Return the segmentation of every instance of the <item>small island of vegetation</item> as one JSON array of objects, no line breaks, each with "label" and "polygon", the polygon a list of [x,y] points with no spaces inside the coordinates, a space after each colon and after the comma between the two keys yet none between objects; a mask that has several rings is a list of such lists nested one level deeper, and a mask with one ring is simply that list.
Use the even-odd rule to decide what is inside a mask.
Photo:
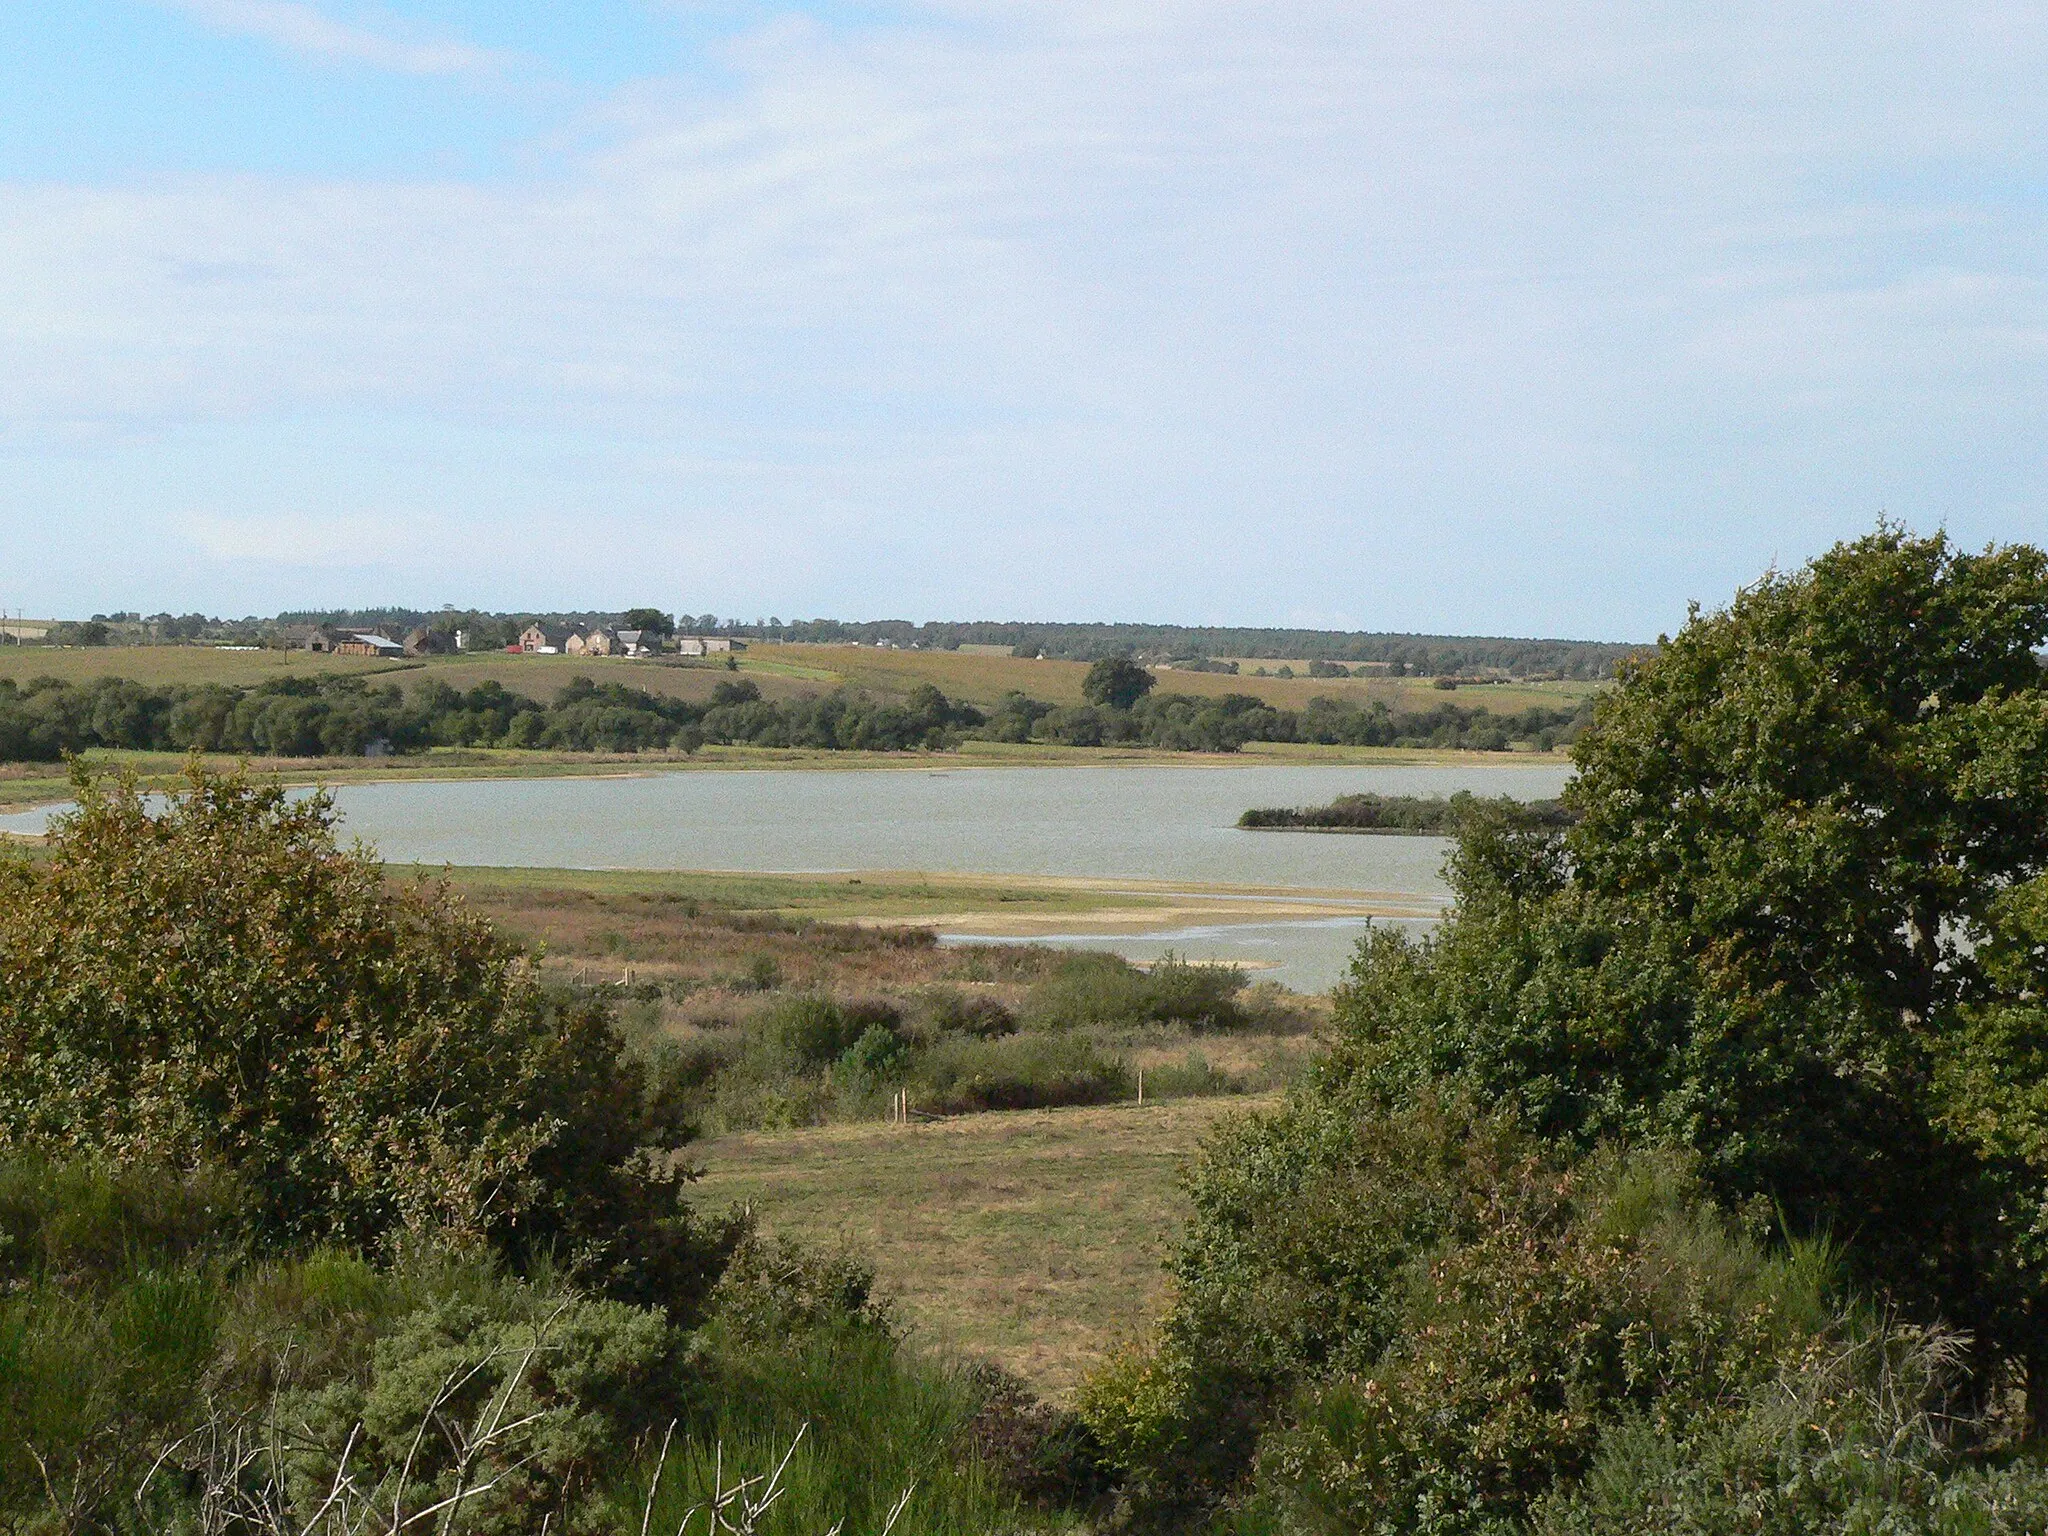
[{"label": "small island of vegetation", "polygon": [[1312,807],[1247,809],[1236,824],[1245,830],[1282,830],[1448,836],[1474,814],[1489,809],[1510,809],[1528,825],[1551,827],[1569,826],[1576,817],[1562,801],[1551,799],[1520,802],[1508,800],[1484,800],[1464,791],[1449,797],[1387,796],[1369,793],[1340,796],[1327,805]]}]

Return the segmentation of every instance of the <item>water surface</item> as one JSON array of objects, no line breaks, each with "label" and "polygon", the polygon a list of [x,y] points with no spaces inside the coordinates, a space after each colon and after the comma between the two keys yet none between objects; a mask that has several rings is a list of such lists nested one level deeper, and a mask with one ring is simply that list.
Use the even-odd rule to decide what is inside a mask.
[{"label": "water surface", "polygon": [[[366,839],[388,861],[436,864],[810,873],[882,869],[1247,885],[1371,893],[1429,903],[1442,900],[1443,839],[1239,831],[1233,823],[1246,807],[1318,805],[1348,792],[1444,796],[1460,790],[1527,799],[1556,796],[1570,773],[1562,763],[1516,763],[1497,766],[1338,766],[1304,765],[956,768],[894,771],[698,770],[625,778],[391,782],[340,787],[333,794],[346,831]],[[1167,947],[1197,957],[1273,961],[1271,975],[1294,986],[1320,989],[1338,978],[1364,919],[1197,926],[1166,936],[1075,935],[1063,941],[1101,945],[1144,959]],[[0,829],[39,831],[46,812],[0,818]]]}]

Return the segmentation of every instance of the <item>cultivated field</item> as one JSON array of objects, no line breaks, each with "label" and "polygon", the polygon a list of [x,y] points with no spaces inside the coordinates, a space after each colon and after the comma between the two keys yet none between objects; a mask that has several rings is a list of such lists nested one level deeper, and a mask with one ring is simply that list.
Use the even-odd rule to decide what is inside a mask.
[{"label": "cultivated field", "polygon": [[[430,677],[464,690],[488,680],[543,701],[579,675],[694,701],[707,698],[717,683],[735,676],[721,661],[599,659],[495,653],[395,661],[303,653],[158,646],[79,649],[0,647],[0,676],[23,681],[43,674],[75,682],[116,675],[154,684],[217,682],[248,685],[281,676],[318,674],[387,675],[405,687]],[[901,695],[926,682],[950,697],[986,707],[1013,690],[1057,704],[1079,704],[1087,664],[937,651],[891,651],[852,646],[762,645],[738,656],[738,672],[774,699],[852,686],[881,695]],[[1159,671],[1159,690],[1205,697],[1248,693],[1278,707],[1299,708],[1317,696],[1379,700],[1398,710],[1426,709],[1446,702],[1510,712],[1536,704],[1569,708],[1599,685],[1580,682],[1490,684],[1439,691],[1428,680],[1369,677],[1327,679],[1258,677],[1247,675]],[[1306,663],[1288,663],[1305,675]]]},{"label": "cultivated field", "polygon": [[88,682],[105,677],[127,678],[153,686],[215,684],[250,686],[282,677],[338,674],[368,676],[384,673],[417,673],[423,663],[305,652],[166,646],[51,648],[35,646],[0,646],[0,677],[22,682],[45,675],[69,682]]},{"label": "cultivated field", "polygon": [[908,1127],[862,1124],[726,1137],[695,1149],[705,1173],[696,1191],[702,1205],[751,1202],[768,1232],[849,1245],[866,1255],[922,1340],[996,1359],[1051,1397],[1063,1397],[1118,1341],[1139,1335],[1162,1308],[1166,1280],[1161,1264],[1185,1214],[1176,1172],[1211,1125],[1268,1100],[1187,1099],[1154,1104],[988,1114]]}]

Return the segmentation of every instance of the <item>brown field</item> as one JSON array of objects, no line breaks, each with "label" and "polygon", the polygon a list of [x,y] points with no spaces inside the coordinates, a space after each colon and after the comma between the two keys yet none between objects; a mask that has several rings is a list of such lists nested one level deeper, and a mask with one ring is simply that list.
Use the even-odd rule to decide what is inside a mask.
[{"label": "brown field", "polygon": [[0,677],[22,682],[44,675],[79,684],[107,677],[127,678],[155,686],[213,683],[248,686],[281,677],[343,674],[366,676],[390,673],[404,674],[418,672],[424,664],[417,660],[389,661],[374,658],[287,651],[236,651],[194,646],[154,646],[75,648],[0,646]]},{"label": "brown field", "polygon": [[1178,1171],[1212,1125],[1269,1099],[1183,1099],[1157,1104],[977,1115],[926,1125],[855,1124],[721,1138],[695,1150],[704,1171],[696,1196],[705,1206],[746,1201],[770,1233],[850,1246],[866,1256],[921,1341],[998,1360],[1051,1398],[1066,1398],[1084,1374],[1121,1341],[1139,1336],[1163,1308],[1167,1281],[1161,1265],[1186,1211]]},{"label": "brown field", "polygon": [[[76,649],[0,648],[0,676],[23,681],[42,674],[80,682],[115,675],[153,684],[217,682],[248,685],[281,676],[338,673],[366,676],[388,674],[405,687],[431,677],[463,690],[489,680],[543,701],[577,676],[614,682],[692,701],[708,698],[717,683],[736,675],[720,661],[600,659],[494,653],[395,661],[275,651],[238,652],[198,647],[159,646]],[[853,646],[759,645],[738,656],[738,673],[777,700],[849,685],[881,695],[901,695],[928,681],[951,698],[987,707],[1011,689],[1057,704],[1079,704],[1088,664],[935,651],[892,651]],[[1570,708],[1598,686],[1576,682],[1469,685],[1454,691],[1437,690],[1427,679],[1371,677],[1309,679],[1305,663],[1288,663],[1304,674],[1293,679],[1207,673],[1158,671],[1159,691],[1206,697],[1246,693],[1278,707],[1299,708],[1318,696],[1382,701],[1399,710],[1426,709],[1445,702],[1512,712],[1538,703]]]}]

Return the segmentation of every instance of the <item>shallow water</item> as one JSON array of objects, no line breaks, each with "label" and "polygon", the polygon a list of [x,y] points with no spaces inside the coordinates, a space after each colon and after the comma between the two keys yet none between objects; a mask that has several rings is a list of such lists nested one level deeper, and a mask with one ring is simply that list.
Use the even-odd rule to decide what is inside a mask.
[{"label": "shallow water", "polygon": [[[1564,764],[1516,764],[1465,767],[1207,766],[948,768],[896,771],[702,770],[623,778],[408,782],[345,786],[334,793],[344,826],[395,862],[797,873],[886,869],[1214,883],[1339,890],[1434,901],[1447,895],[1439,875],[1445,844],[1440,838],[1242,832],[1233,823],[1246,807],[1317,805],[1345,793],[1444,795],[1460,790],[1538,799],[1559,793],[1570,771]],[[1191,957],[1269,962],[1263,973],[1298,988],[1319,989],[1338,979],[1365,919],[1190,926],[1171,935],[1077,935],[1062,939],[1149,959],[1168,947]],[[6,830],[40,831],[45,812],[0,818]]]}]

